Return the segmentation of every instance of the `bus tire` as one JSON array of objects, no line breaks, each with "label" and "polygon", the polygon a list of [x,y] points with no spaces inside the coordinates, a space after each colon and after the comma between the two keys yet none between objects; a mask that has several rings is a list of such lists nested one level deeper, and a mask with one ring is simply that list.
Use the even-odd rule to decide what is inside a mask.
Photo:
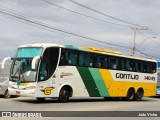
[{"label": "bus tire", "polygon": [[137,101],[141,101],[144,94],[144,90],[141,88],[139,88],[136,93],[135,96],[135,100]]},{"label": "bus tire", "polygon": [[10,95],[8,90],[6,90],[3,96],[5,98],[10,98],[12,96]]},{"label": "bus tire", "polygon": [[133,101],[135,97],[135,92],[134,88],[129,88],[129,90],[128,90],[126,99],[129,101]]},{"label": "bus tire", "polygon": [[44,102],[45,98],[38,97],[36,98],[38,102]]},{"label": "bus tire", "polygon": [[64,87],[60,90],[59,99],[58,97],[59,102],[64,103],[68,102],[70,94],[70,92],[68,88],[69,87]]}]

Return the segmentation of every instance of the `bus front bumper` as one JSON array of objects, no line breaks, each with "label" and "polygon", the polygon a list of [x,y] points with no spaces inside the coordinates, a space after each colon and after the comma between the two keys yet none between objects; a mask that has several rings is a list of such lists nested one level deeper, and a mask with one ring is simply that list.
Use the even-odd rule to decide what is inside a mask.
[{"label": "bus front bumper", "polygon": [[8,88],[10,96],[11,95],[21,96],[28,97],[35,97],[36,95],[35,89],[27,90],[22,90],[10,88]]}]

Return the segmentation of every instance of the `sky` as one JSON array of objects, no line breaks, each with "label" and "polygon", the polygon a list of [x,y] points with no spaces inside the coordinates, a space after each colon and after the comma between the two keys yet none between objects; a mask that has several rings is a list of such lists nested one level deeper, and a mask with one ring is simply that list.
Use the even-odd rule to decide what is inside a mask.
[{"label": "sky", "polygon": [[[46,24],[53,28],[57,28],[62,30],[84,36],[91,39],[86,39],[68,34],[44,27],[28,22],[19,19],[0,13],[0,54],[0,61],[4,58],[9,56],[13,57],[15,53],[18,46],[25,44],[36,43],[53,43],[67,45],[73,45],[77,47],[89,46],[120,51],[127,56],[132,54],[133,41],[134,35],[133,25],[127,24],[87,9],[67,0],[44,0],[54,4],[50,4],[41,0],[0,0],[0,10],[12,12],[12,13],[27,17],[31,20],[38,21],[42,23]],[[143,57],[148,58],[154,58],[160,62],[160,25],[160,1],[158,0],[106,0],[73,0],[93,9],[110,16],[132,23],[148,27],[148,30],[138,30],[136,34],[135,42],[137,47],[135,48],[142,52],[135,51],[135,56]],[[95,20],[63,9],[54,5],[57,5],[69,10],[77,12],[104,21]],[[108,44],[120,45],[124,47],[119,47]],[[104,41],[102,43],[93,41],[92,40]],[[107,22],[121,24],[119,25],[112,24]],[[141,53],[146,53],[149,56],[147,56]],[[122,25],[128,25],[126,26],[120,26]]]}]

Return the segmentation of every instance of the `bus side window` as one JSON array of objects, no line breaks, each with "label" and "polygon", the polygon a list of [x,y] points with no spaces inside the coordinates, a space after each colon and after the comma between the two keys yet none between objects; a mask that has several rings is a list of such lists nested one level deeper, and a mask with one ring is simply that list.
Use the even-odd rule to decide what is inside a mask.
[{"label": "bus side window", "polygon": [[144,65],[144,72],[147,73],[151,73],[151,68],[149,67],[151,67],[149,63],[150,62],[145,62]]},{"label": "bus side window", "polygon": [[122,70],[127,70],[126,65],[126,60],[122,60]]},{"label": "bus side window", "polygon": [[156,63],[151,63],[151,73],[155,73],[157,69],[157,67]]},{"label": "bus side window", "polygon": [[118,58],[117,63],[117,68],[118,70],[122,70],[122,59]]},{"label": "bus side window", "polygon": [[84,54],[85,62],[85,67],[89,67],[90,65],[90,59],[89,54],[85,53],[87,54]]},{"label": "bus side window", "polygon": [[92,67],[93,67],[94,61],[94,59],[93,61],[94,57],[93,54],[89,54],[89,66]]},{"label": "bus side window", "polygon": [[151,64],[152,63],[148,62],[148,73],[152,73]]},{"label": "bus side window", "polygon": [[80,66],[84,66],[85,61],[84,54],[81,52],[79,52],[79,64]]},{"label": "bus side window", "polygon": [[107,68],[107,58],[106,58],[102,56],[100,57],[99,58],[99,64],[100,66],[98,67],[103,68]]},{"label": "bus side window", "polygon": [[41,69],[40,74],[40,79],[38,80],[42,81],[46,79],[45,78],[47,75],[46,68],[46,64],[44,62],[41,66],[41,67],[40,71]]},{"label": "bus side window", "polygon": [[106,56],[104,59],[104,68],[108,68],[108,58]]},{"label": "bus side window", "polygon": [[117,69],[116,59],[114,58],[110,58],[110,68],[113,69]]},{"label": "bus side window", "polygon": [[98,68],[100,67],[100,61],[99,63],[100,59],[99,61],[99,55],[95,54],[94,53],[93,60],[93,67]]},{"label": "bus side window", "polygon": [[96,53],[93,57],[93,67],[99,68],[99,58],[97,54]]},{"label": "bus side window", "polygon": [[128,59],[126,62],[126,70],[129,71],[130,71],[130,61]]},{"label": "bus side window", "polygon": [[122,62],[122,70],[129,71],[130,71],[130,61],[127,59],[123,59]]},{"label": "bus side window", "polygon": [[142,72],[142,62],[138,61],[136,63],[136,72]]},{"label": "bus side window", "polygon": [[144,65],[144,69],[143,72],[145,72],[146,74],[147,70],[147,65],[145,61]]},{"label": "bus side window", "polygon": [[72,66],[73,65],[77,65],[77,58],[78,56],[76,51],[71,51],[70,54],[70,58]]},{"label": "bus side window", "polygon": [[67,60],[69,65],[73,64],[72,63],[71,56],[70,52],[67,52]]},{"label": "bus side window", "polygon": [[134,61],[130,61],[130,71],[136,72],[135,71],[136,69],[135,66],[136,68],[135,63]]},{"label": "bus side window", "polygon": [[60,61],[60,65],[67,65],[68,62],[67,61],[65,52],[62,52],[61,54]]}]

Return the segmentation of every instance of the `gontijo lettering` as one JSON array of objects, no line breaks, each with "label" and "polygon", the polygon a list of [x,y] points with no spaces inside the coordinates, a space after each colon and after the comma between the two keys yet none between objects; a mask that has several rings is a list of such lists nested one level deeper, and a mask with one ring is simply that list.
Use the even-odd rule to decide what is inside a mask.
[{"label": "gontijo lettering", "polygon": [[120,73],[116,73],[116,78],[125,79],[131,79],[138,80],[139,79],[139,75],[126,74]]}]

